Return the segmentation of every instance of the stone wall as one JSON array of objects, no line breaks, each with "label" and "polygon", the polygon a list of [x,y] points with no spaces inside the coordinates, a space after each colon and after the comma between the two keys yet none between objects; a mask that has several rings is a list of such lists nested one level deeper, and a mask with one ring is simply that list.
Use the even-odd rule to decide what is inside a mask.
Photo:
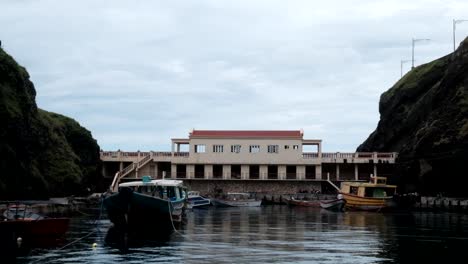
[{"label": "stone wall", "polygon": [[258,195],[268,195],[272,194],[279,195],[295,194],[304,191],[310,192],[313,191],[321,191],[321,182],[313,181],[273,181],[231,180],[233,181],[227,180],[184,180],[185,185],[189,188],[189,190],[199,191],[201,195],[209,196],[213,197],[218,192],[226,193],[231,192],[242,192],[255,193]]}]

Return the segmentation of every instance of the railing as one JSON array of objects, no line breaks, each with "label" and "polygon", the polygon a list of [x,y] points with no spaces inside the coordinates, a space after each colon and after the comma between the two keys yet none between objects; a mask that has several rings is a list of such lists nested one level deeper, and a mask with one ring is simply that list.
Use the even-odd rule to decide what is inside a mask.
[{"label": "railing", "polygon": [[302,153],[302,157],[305,159],[319,158],[318,157],[318,153]]},{"label": "railing", "polygon": [[[112,151],[102,151],[101,153],[101,157],[115,158],[128,157],[132,158],[141,157],[151,156],[158,157],[172,157],[172,152],[167,151],[165,152],[157,152],[153,151],[147,152],[132,152]],[[177,157],[189,157],[189,152],[174,152],[174,156]]]},{"label": "railing", "polygon": [[373,158],[373,154],[375,153],[358,152],[357,154],[356,152],[356,157],[359,158]]},{"label": "railing", "polygon": [[[328,159],[388,159],[395,159],[398,153],[390,152],[366,152],[344,153],[338,152],[334,153],[326,152],[321,152],[321,158]],[[101,151],[101,157],[112,158],[123,158],[121,157],[134,158],[151,156],[156,157],[183,157],[188,158],[191,154],[188,152],[157,152],[153,151],[147,152],[139,152],[107,151]],[[305,152],[307,153],[302,153],[302,159],[319,159],[319,153],[309,153]]]},{"label": "railing", "polygon": [[172,156],[172,152],[152,152],[152,155],[158,157],[170,157]]},{"label": "railing", "polygon": [[145,156],[142,160],[141,159],[138,163],[138,168],[139,168],[144,165],[151,160],[152,160],[152,156],[150,155]]},{"label": "railing", "polygon": [[189,157],[189,152],[174,152],[174,157]]},{"label": "railing", "polygon": [[135,163],[133,163],[131,164],[120,171],[121,178],[122,177],[123,177],[129,173],[133,170],[135,169]]}]

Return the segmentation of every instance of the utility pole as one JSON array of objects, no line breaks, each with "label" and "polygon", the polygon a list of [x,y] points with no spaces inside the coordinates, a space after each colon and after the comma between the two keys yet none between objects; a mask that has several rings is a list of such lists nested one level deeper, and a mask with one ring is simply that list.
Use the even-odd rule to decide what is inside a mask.
[{"label": "utility pole", "polygon": [[428,41],[431,39],[414,39],[413,37],[412,42],[412,69],[414,69],[414,55],[415,43],[417,42],[424,41]]},{"label": "utility pole", "polygon": [[455,53],[456,47],[456,24],[462,23],[464,22],[468,22],[468,20],[459,20],[453,19],[453,48]]},{"label": "utility pole", "polygon": [[410,60],[401,60],[401,78],[403,74],[403,64],[412,61]]}]

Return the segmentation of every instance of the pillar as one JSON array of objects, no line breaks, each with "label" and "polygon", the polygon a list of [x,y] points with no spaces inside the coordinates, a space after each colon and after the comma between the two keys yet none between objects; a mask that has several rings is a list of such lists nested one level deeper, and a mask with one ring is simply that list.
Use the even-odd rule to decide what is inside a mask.
[{"label": "pillar", "polygon": [[196,177],[194,177],[195,173],[195,165],[191,164],[187,164],[186,167],[186,172],[187,176],[185,177],[188,179],[192,179]]},{"label": "pillar", "polygon": [[359,180],[358,164],[354,164],[355,166],[354,170],[355,178],[356,181]]},{"label": "pillar", "polygon": [[104,161],[102,164],[102,172],[101,172],[103,177],[107,177],[106,173],[107,175],[105,163]]},{"label": "pillar", "polygon": [[213,165],[205,165],[204,168],[205,177],[203,178],[208,179],[212,179],[213,177]]},{"label": "pillar", "polygon": [[340,168],[338,162],[336,165],[336,180],[340,180]]},{"label": "pillar", "polygon": [[175,164],[171,164],[171,178],[175,179],[176,177],[177,179],[177,165]]},{"label": "pillar", "polygon": [[223,179],[231,179],[231,165],[223,165]]},{"label": "pillar", "polygon": [[377,176],[377,164],[374,163],[373,168],[373,174],[376,178]]},{"label": "pillar", "polygon": [[241,165],[241,179],[245,179],[243,180],[249,179],[249,165]]},{"label": "pillar", "polygon": [[306,167],[301,165],[300,165],[296,167],[296,178],[299,180],[304,180],[305,178]]},{"label": "pillar", "polygon": [[264,180],[268,179],[268,166],[266,165],[261,165],[259,166],[260,178],[262,180]]},{"label": "pillar", "polygon": [[322,168],[321,163],[320,165],[316,165],[315,168],[315,172],[316,180],[322,180]]},{"label": "pillar", "polygon": [[122,171],[124,167],[123,166],[123,162],[120,162],[119,167],[119,171]]},{"label": "pillar", "polygon": [[278,179],[280,180],[284,180],[288,177],[286,177],[286,173],[287,169],[285,165],[278,165]]}]

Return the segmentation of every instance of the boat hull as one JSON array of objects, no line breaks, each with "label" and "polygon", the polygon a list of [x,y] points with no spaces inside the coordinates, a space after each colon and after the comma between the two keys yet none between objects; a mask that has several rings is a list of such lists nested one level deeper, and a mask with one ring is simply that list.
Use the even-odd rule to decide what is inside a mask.
[{"label": "boat hull", "polygon": [[199,196],[199,197],[190,198],[190,197],[188,198],[189,206],[192,208],[199,208],[206,207],[211,205],[211,203],[210,199],[207,199]]},{"label": "boat hull", "polygon": [[231,200],[213,199],[212,202],[215,206],[220,207],[257,207],[261,206],[261,200],[235,200],[237,201]]},{"label": "boat hull", "polygon": [[172,232],[175,226],[179,225],[183,220],[185,213],[185,200],[183,199],[172,201],[134,192],[127,188],[122,188],[119,192],[104,199],[104,205],[107,211],[110,220],[116,228],[124,229],[128,231],[161,232]]},{"label": "boat hull", "polygon": [[7,238],[16,243],[16,239],[21,238],[23,247],[48,247],[55,246],[63,242],[69,226],[70,218],[44,218],[39,220],[25,220],[21,219],[15,220],[0,221],[0,237]]},{"label": "boat hull", "polygon": [[324,201],[325,200],[297,200],[293,198],[289,199],[286,200],[286,201],[288,205],[293,206],[311,207],[320,207],[320,203]]},{"label": "boat hull", "polygon": [[344,199],[335,199],[337,200],[328,201],[324,201],[320,202],[320,207],[328,210],[335,211],[344,211],[346,200]]},{"label": "boat hull", "polygon": [[389,205],[390,200],[391,202],[391,197],[382,198],[364,197],[343,193],[341,193],[346,201],[346,206],[344,206],[348,209],[356,210],[375,211],[381,210],[387,208]]}]

